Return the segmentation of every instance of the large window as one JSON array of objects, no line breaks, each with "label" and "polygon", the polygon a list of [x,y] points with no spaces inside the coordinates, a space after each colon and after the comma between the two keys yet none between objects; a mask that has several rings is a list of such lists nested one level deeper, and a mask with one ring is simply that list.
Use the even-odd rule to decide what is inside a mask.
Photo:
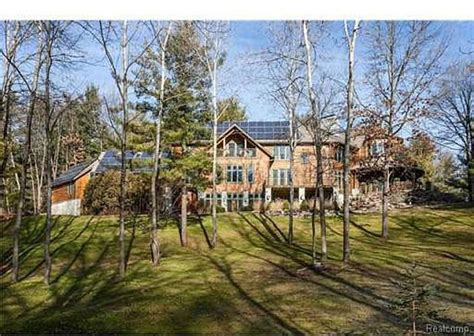
[{"label": "large window", "polygon": [[290,156],[290,147],[287,145],[279,145],[274,147],[274,155],[275,159],[280,160],[289,160]]},{"label": "large window", "polygon": [[236,183],[241,183],[243,179],[242,178],[242,166],[238,165],[228,165],[227,168],[227,182]]},{"label": "large window", "polygon": [[253,165],[249,165],[247,168],[247,179],[248,183],[253,183],[254,181],[254,170]]},{"label": "large window", "polygon": [[290,170],[288,169],[274,169],[272,172],[272,184],[276,186],[285,186],[289,184],[290,178]]}]

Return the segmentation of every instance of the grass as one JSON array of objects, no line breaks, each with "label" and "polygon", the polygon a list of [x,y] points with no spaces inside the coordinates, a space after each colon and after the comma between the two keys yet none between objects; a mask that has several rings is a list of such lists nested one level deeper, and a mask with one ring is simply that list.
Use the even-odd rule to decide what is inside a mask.
[{"label": "grass", "polygon": [[421,209],[392,212],[390,219],[390,239],[384,243],[379,237],[380,227],[377,215],[354,215],[351,231],[352,262],[346,266],[341,263],[342,227],[340,217],[329,218],[328,237],[329,260],[325,271],[317,273],[305,268],[310,261],[310,225],[308,219],[298,218],[295,224],[295,244],[289,247],[285,241],[287,219],[283,217],[265,217],[250,213],[219,214],[219,244],[213,251],[208,248],[203,228],[210,232],[210,218],[204,218],[203,227],[195,220],[189,227],[189,247],[180,248],[177,226],[169,225],[161,231],[163,258],[160,266],[154,269],[149,260],[149,237],[145,217],[130,219],[127,224],[128,265],[126,279],[118,280],[118,254],[117,221],[115,217],[56,217],[52,235],[53,267],[51,287],[47,288],[42,281],[42,233],[44,222],[41,218],[29,218],[24,222],[21,240],[21,282],[10,285],[11,223],[2,223],[0,242],[3,274],[0,278],[1,309],[0,332],[69,333],[91,332],[100,333],[269,333],[276,334],[361,333],[381,334],[400,333],[410,327],[391,312],[390,303],[397,294],[393,279],[403,279],[403,270],[416,260],[425,272],[425,279],[439,287],[435,305],[446,309],[443,313],[443,322],[453,325],[465,325],[474,321],[474,210],[470,208]]}]

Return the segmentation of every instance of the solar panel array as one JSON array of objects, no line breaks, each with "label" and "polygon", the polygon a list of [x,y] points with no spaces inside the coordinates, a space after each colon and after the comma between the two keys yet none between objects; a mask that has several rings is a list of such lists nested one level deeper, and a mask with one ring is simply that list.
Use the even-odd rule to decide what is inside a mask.
[{"label": "solar panel array", "polygon": [[241,128],[255,140],[278,140],[287,139],[289,132],[289,121],[244,121],[240,122],[222,122],[217,125],[217,131],[219,136],[226,131],[230,127],[235,124]]},{"label": "solar panel array", "polygon": [[[120,169],[121,165],[121,161],[120,152],[110,151],[106,151],[103,157],[100,161],[95,173],[101,173],[108,170],[113,169]],[[135,165],[129,163],[131,159],[135,162],[139,161],[152,160],[154,155],[151,153],[144,152],[126,151],[127,168],[130,168],[130,165],[132,166],[132,170],[136,172],[145,171],[151,171],[151,166],[145,165]]]}]

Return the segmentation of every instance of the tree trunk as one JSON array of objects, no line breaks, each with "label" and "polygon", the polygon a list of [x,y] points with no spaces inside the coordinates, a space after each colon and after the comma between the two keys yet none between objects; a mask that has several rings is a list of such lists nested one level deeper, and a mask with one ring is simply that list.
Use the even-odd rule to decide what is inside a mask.
[{"label": "tree trunk", "polygon": [[382,237],[385,241],[388,237],[388,217],[389,197],[389,192],[390,188],[389,181],[390,174],[389,169],[390,168],[386,167],[384,169],[384,180],[382,186]]},{"label": "tree trunk", "polygon": [[321,232],[321,261],[327,261],[327,246],[326,231],[325,208],[325,201],[323,181],[323,177],[322,148],[321,144],[319,144],[316,151],[317,153],[317,191],[319,195],[319,216]]},{"label": "tree trunk", "polygon": [[50,280],[52,263],[50,254],[49,250],[50,244],[50,240],[52,225],[52,174],[51,153],[51,149],[49,145],[47,151],[46,172],[47,193],[46,206],[46,216],[45,239],[44,246],[45,260],[45,264],[44,283],[49,286]]},{"label": "tree trunk", "polygon": [[217,93],[217,60],[215,60],[213,65],[212,78],[212,82],[213,90],[212,95],[213,117],[213,152],[212,175],[212,227],[213,225],[211,244],[212,248],[215,248],[217,243],[217,182],[217,128],[218,116]]},{"label": "tree trunk", "polygon": [[187,190],[186,185],[183,185],[182,189],[181,198],[181,223],[180,230],[181,246],[185,247],[186,245],[187,247]]},{"label": "tree trunk", "polygon": [[50,238],[52,226],[52,150],[51,146],[52,124],[53,110],[51,105],[50,88],[50,77],[52,65],[52,50],[54,41],[53,41],[51,36],[52,31],[51,24],[48,20],[46,24],[48,27],[47,36],[46,64],[44,84],[45,86],[45,95],[44,122],[46,142],[45,154],[46,170],[46,191],[47,189],[46,208],[45,239],[44,244],[45,273],[44,274],[44,283],[49,286],[50,280],[52,263],[49,249],[50,247]]},{"label": "tree trunk", "polygon": [[349,33],[346,21],[345,24],[345,29],[348,47],[349,49],[348,72],[347,97],[346,108],[347,108],[346,117],[346,123],[344,147],[343,178],[343,259],[344,263],[349,262],[350,258],[350,190],[350,172],[351,150],[350,151],[352,125],[353,119],[352,115],[353,99],[353,74],[354,60],[355,44],[359,22],[356,19],[351,36]]},{"label": "tree trunk", "polygon": [[293,238],[294,234],[293,229],[294,215],[293,210],[294,196],[294,183],[293,179],[294,173],[293,171],[294,167],[293,148],[290,151],[290,178],[289,185],[290,189],[289,214],[289,226],[288,239],[288,243],[291,245],[293,242]]},{"label": "tree trunk", "polygon": [[313,111],[314,123],[314,132],[315,148],[317,164],[317,174],[316,189],[319,196],[319,203],[320,207],[319,211],[319,215],[321,230],[321,261],[327,260],[326,224],[325,217],[324,197],[323,176],[323,166],[322,147],[323,143],[322,138],[321,117],[321,112],[317,107],[313,89],[312,74],[312,70],[311,49],[309,40],[308,23],[307,21],[303,21],[303,31],[307,62],[306,62],[307,72],[306,70],[308,92],[312,113]]},{"label": "tree trunk", "polygon": [[166,64],[165,60],[166,54],[166,45],[173,25],[170,22],[167,34],[164,42],[161,46],[161,70],[160,95],[160,104],[157,118],[156,119],[156,129],[155,142],[154,161],[151,192],[152,190],[152,219],[150,237],[150,245],[153,265],[159,265],[160,261],[160,246],[158,226],[159,217],[158,196],[158,184],[160,171],[161,153],[161,125],[164,108],[164,92],[165,80]]},{"label": "tree trunk", "polygon": [[22,167],[20,181],[20,189],[16,212],[16,218],[13,233],[13,243],[12,266],[12,281],[17,283],[19,272],[19,243],[22,218],[25,198],[28,167],[28,160],[31,147],[31,130],[33,115],[35,110],[36,98],[36,90],[37,90],[39,74],[41,69],[41,54],[42,44],[41,35],[38,38],[38,44],[35,65],[35,69],[33,73],[33,79],[31,88],[29,104],[26,121],[26,135],[22,153]]},{"label": "tree trunk", "polygon": [[122,57],[122,82],[121,88],[122,92],[121,96],[122,100],[123,123],[121,145],[121,170],[120,177],[119,226],[120,261],[119,269],[120,277],[125,278],[126,264],[125,237],[125,207],[126,185],[126,150],[128,118],[128,85],[127,80],[128,54],[127,21],[124,20],[122,28],[122,41],[121,45]]},{"label": "tree trunk", "polygon": [[312,265],[315,266],[316,264],[317,257],[316,256],[316,219],[315,221],[316,213],[317,198],[316,191],[313,200],[313,209],[311,218],[312,238]]}]

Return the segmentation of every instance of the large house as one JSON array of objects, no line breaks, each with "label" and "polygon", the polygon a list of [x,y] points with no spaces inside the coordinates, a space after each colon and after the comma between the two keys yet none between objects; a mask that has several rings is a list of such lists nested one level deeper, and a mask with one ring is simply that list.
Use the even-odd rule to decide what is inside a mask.
[{"label": "large house", "polygon": [[[218,125],[218,163],[224,175],[217,187],[218,204],[228,211],[234,211],[247,207],[258,209],[277,199],[289,199],[290,189],[290,148],[288,144],[289,123],[285,121],[246,121],[242,122],[223,122]],[[119,167],[119,153],[108,151],[101,154],[97,160],[91,163],[86,163],[73,167],[62,175],[54,182],[53,195],[53,213],[60,214],[64,213],[79,214],[84,187],[91,175]],[[384,152],[383,140],[358,134],[353,138],[352,145],[353,160],[351,165],[350,186],[352,195],[376,192],[380,189],[380,168],[366,164]],[[315,194],[316,172],[316,158],[312,135],[301,125],[297,130],[298,139],[294,155],[294,181],[295,199],[299,202],[313,198]],[[324,166],[323,183],[325,191],[326,202],[329,206],[340,201],[343,183],[342,165],[344,144],[343,134],[335,132],[326,138],[323,147]],[[394,167],[393,179],[407,188],[406,183],[412,185],[413,181],[423,173],[418,170],[411,170],[409,174]],[[208,206],[212,203],[212,191],[210,188],[191,197],[190,202],[198,201]],[[152,159],[151,155],[146,153],[127,151],[127,159]],[[209,146],[208,142],[201,142],[195,146]],[[134,172],[134,167],[128,167]]]}]

